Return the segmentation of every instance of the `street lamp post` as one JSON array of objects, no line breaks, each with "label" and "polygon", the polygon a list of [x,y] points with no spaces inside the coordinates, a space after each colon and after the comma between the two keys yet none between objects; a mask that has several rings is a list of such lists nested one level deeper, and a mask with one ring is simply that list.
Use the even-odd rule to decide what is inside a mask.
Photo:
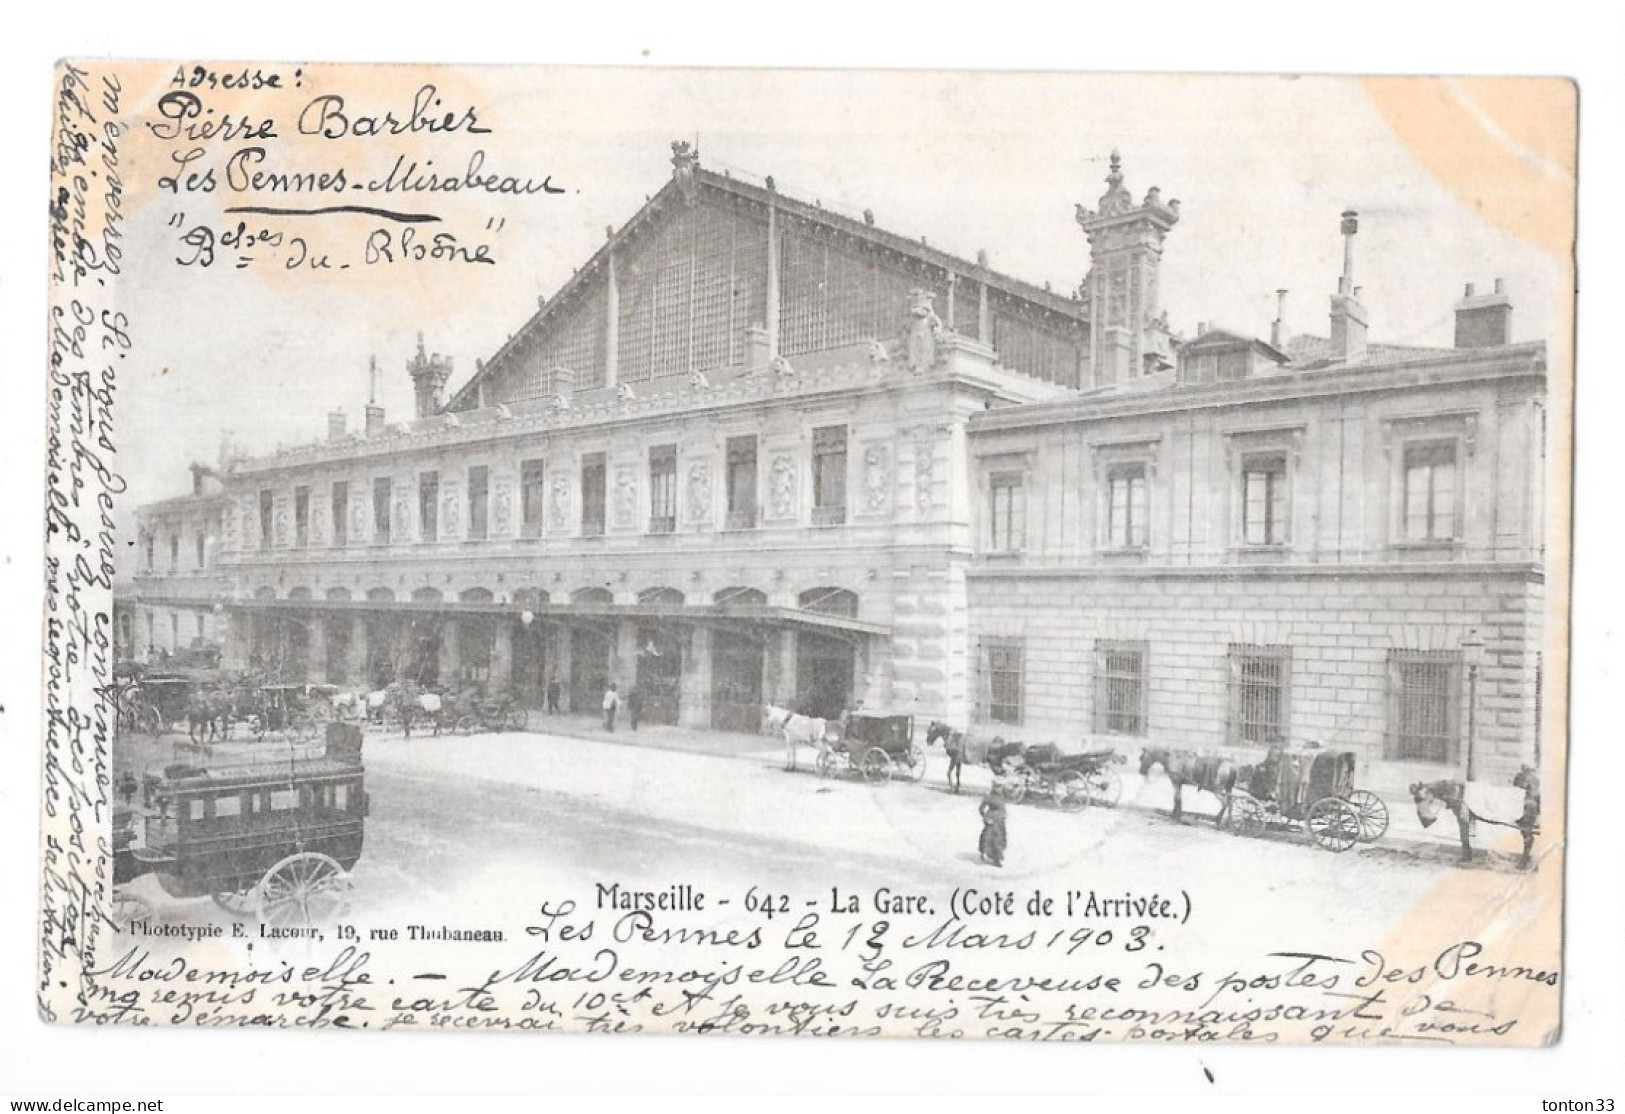
[{"label": "street lamp post", "polygon": [[1468,675],[1468,716],[1465,767],[1465,777],[1468,782],[1475,781],[1477,687],[1479,670],[1482,662],[1485,642],[1476,628],[1469,631],[1462,640],[1460,646]]}]

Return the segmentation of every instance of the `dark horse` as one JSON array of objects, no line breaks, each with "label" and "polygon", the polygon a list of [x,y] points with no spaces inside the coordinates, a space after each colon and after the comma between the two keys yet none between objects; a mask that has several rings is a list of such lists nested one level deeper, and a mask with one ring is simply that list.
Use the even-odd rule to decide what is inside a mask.
[{"label": "dark horse", "polygon": [[[1160,764],[1174,786],[1173,819],[1177,822],[1182,821],[1182,790],[1187,784],[1212,794],[1219,800],[1221,807],[1215,821],[1215,827],[1222,827],[1231,812],[1233,794],[1239,783],[1254,781],[1263,766],[1247,767],[1223,756],[1198,754],[1192,751],[1158,747],[1144,749],[1141,756],[1140,771],[1142,777],[1148,776],[1153,767]],[[1272,760],[1266,759],[1265,766]]]},{"label": "dark horse", "polygon": [[1527,869],[1530,864],[1533,841],[1538,828],[1541,800],[1539,773],[1531,766],[1523,766],[1510,784],[1525,791],[1522,815],[1515,821],[1483,817],[1474,812],[1467,801],[1467,785],[1461,781],[1447,780],[1410,784],[1409,789],[1416,807],[1419,821],[1424,827],[1430,827],[1444,809],[1449,809],[1457,818],[1461,847],[1461,862],[1471,862],[1470,825],[1473,820],[1518,829],[1522,838],[1521,869]]},{"label": "dark horse", "polygon": [[949,763],[947,773],[947,781],[955,794],[961,792],[961,779],[965,753],[965,738],[963,733],[953,729],[947,724],[940,721],[933,721],[929,726],[926,733],[926,746],[942,741]]}]

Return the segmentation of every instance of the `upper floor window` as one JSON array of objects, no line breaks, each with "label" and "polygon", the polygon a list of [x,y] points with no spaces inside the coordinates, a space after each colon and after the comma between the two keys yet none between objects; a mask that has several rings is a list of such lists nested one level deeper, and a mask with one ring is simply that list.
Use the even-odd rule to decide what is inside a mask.
[{"label": "upper floor window", "polygon": [[1136,462],[1113,465],[1107,473],[1107,546],[1114,549],[1142,549],[1148,545],[1148,486],[1146,465]]},{"label": "upper floor window", "polygon": [[488,535],[488,505],[489,469],[487,465],[470,466],[468,473],[468,503],[467,538],[471,540],[484,540]]},{"label": "upper floor window", "polygon": [[201,569],[205,567],[206,549],[206,538],[204,532],[200,531],[195,536],[195,567]]},{"label": "upper floor window", "polygon": [[342,547],[347,544],[348,536],[349,514],[348,498],[349,486],[347,481],[335,481],[332,487],[332,531],[333,545]]},{"label": "upper floor window", "polygon": [[991,528],[990,541],[992,550],[1004,552],[1021,550],[1025,544],[1025,483],[1023,474],[1015,472],[993,473],[990,478],[990,516]]},{"label": "upper floor window", "polygon": [[425,542],[436,542],[438,537],[439,477],[438,471],[421,473],[419,480],[419,513],[420,539]]},{"label": "upper floor window", "polygon": [[300,486],[295,488],[295,544],[301,548],[309,544],[310,508],[310,494],[308,486]]},{"label": "upper floor window", "polygon": [[170,565],[172,569],[178,568],[179,562],[179,558],[180,538],[178,533],[170,535],[170,553],[169,557]]},{"label": "upper floor window", "polygon": [[1408,542],[1437,542],[1454,540],[1456,536],[1456,444],[1452,441],[1407,445],[1404,454],[1403,496],[1403,539]]},{"label": "upper floor window", "polygon": [[830,525],[844,523],[846,515],[846,497],[848,434],[846,425],[815,428],[813,435],[813,521],[815,525]]},{"label": "upper floor window", "polygon": [[1242,537],[1244,544],[1251,546],[1280,546],[1287,541],[1288,514],[1286,457],[1283,453],[1251,454],[1243,459],[1242,482]]},{"label": "upper floor window", "polygon": [[154,534],[149,532],[143,537],[144,549],[144,565],[147,570],[151,571],[154,565],[154,559],[155,538]]},{"label": "upper floor window", "polygon": [[522,534],[526,537],[537,537],[542,533],[545,510],[545,466],[542,460],[533,459],[521,462],[521,512]]},{"label": "upper floor window", "polygon": [[726,471],[727,527],[734,529],[755,527],[757,514],[757,438],[753,436],[729,438],[726,443]]},{"label": "upper floor window", "polygon": [[675,444],[651,447],[649,458],[650,516],[649,533],[670,533],[675,531],[677,508],[677,465]]},{"label": "upper floor window", "polygon": [[259,548],[268,549],[272,546],[273,532],[273,493],[267,489],[262,489],[259,494]]},{"label": "upper floor window", "polygon": [[391,541],[392,515],[392,480],[388,477],[379,477],[374,480],[373,489],[373,517],[374,521],[373,540],[375,544],[387,544]]},{"label": "upper floor window", "polygon": [[582,459],[581,486],[582,508],[581,531],[584,536],[603,535],[605,528],[606,481],[606,468],[605,455],[601,453],[586,454]]}]

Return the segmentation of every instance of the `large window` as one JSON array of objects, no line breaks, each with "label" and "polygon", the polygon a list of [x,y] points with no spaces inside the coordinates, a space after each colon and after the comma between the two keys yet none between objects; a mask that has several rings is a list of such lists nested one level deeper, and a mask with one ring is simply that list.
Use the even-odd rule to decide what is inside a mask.
[{"label": "large window", "polygon": [[988,678],[988,716],[994,722],[1020,726],[1023,719],[1023,642],[1019,639],[999,638],[987,640],[985,647]]},{"label": "large window", "polygon": [[1289,647],[1233,645],[1229,648],[1229,739],[1232,744],[1274,745],[1286,743],[1288,737],[1291,655]]},{"label": "large window", "polygon": [[195,536],[195,567],[201,569],[205,567],[206,551],[206,538],[204,533],[200,530]]},{"label": "large window", "polygon": [[677,466],[675,445],[651,447],[649,457],[650,519],[649,533],[673,533],[676,527],[677,501]]},{"label": "large window", "polygon": [[846,425],[816,428],[813,433],[813,521],[815,525],[832,525],[844,523],[846,518],[846,495],[848,436]]},{"label": "large window", "polygon": [[374,479],[373,488],[373,543],[382,545],[390,543],[392,523],[392,480],[386,476]]},{"label": "large window", "polygon": [[310,490],[308,486],[300,486],[295,488],[294,500],[295,506],[295,544],[300,547],[308,546],[309,540],[310,504]]},{"label": "large window", "polygon": [[1448,764],[1456,761],[1458,750],[1462,663],[1460,652],[1391,650],[1388,659],[1388,682],[1389,702],[1385,757],[1391,760]]},{"label": "large window", "polygon": [[147,532],[143,538],[144,554],[144,568],[149,572],[153,569],[154,559],[155,533],[151,532]]},{"label": "large window", "polygon": [[1142,549],[1148,545],[1148,494],[1146,466],[1142,463],[1126,463],[1112,466],[1107,475],[1107,546],[1114,549]]},{"label": "large window", "polygon": [[1025,488],[1024,477],[1020,472],[994,473],[990,478],[990,490],[991,548],[995,551],[1019,551],[1025,546]]},{"label": "large window", "polygon": [[1456,448],[1452,441],[1407,446],[1404,456],[1403,517],[1404,539],[1409,542],[1437,542],[1454,540],[1456,533]]},{"label": "large window", "polygon": [[348,498],[349,484],[345,481],[337,481],[332,485],[332,531],[333,545],[341,547],[347,545],[349,516]]},{"label": "large window", "polygon": [[1102,641],[1095,644],[1095,702],[1093,728],[1095,733],[1140,736],[1146,735],[1148,678],[1147,671],[1148,654],[1146,643],[1138,641]]},{"label": "large window", "polygon": [[730,530],[755,527],[757,512],[757,440],[755,436],[728,438],[726,445],[726,468],[727,526]]},{"label": "large window", "polygon": [[521,462],[521,494],[522,536],[527,537],[538,537],[542,534],[545,511],[545,467],[543,461],[534,459]]},{"label": "large window", "polygon": [[606,463],[604,453],[586,454],[582,459],[581,483],[582,487],[582,510],[581,531],[584,536],[602,535],[605,530],[606,479]]},{"label": "large window", "polygon": [[421,474],[419,478],[419,515],[420,539],[425,542],[436,542],[438,537],[439,477],[438,471],[429,471]]},{"label": "large window", "polygon": [[169,558],[170,566],[172,570],[178,569],[179,563],[180,537],[178,533],[172,533],[170,537],[170,554]]},{"label": "large window", "polygon": [[471,466],[468,471],[468,498],[467,539],[472,540],[484,540],[488,537],[489,471],[487,465]]},{"label": "large window", "polygon": [[271,548],[273,537],[273,494],[270,490],[262,489],[259,494],[259,548],[267,549]]},{"label": "large window", "polygon": [[1288,512],[1286,456],[1278,453],[1248,455],[1243,461],[1242,486],[1242,536],[1244,544],[1251,546],[1280,546],[1287,541]]}]

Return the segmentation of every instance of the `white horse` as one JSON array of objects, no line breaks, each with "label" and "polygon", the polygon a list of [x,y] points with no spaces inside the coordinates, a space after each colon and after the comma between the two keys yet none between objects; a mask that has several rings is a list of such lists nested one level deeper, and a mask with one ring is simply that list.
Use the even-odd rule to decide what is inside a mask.
[{"label": "white horse", "polygon": [[825,719],[804,716],[778,706],[766,705],[765,710],[765,722],[768,730],[783,734],[786,746],[786,771],[798,770],[798,751],[801,746],[815,747],[822,753],[828,746],[828,724]]}]

